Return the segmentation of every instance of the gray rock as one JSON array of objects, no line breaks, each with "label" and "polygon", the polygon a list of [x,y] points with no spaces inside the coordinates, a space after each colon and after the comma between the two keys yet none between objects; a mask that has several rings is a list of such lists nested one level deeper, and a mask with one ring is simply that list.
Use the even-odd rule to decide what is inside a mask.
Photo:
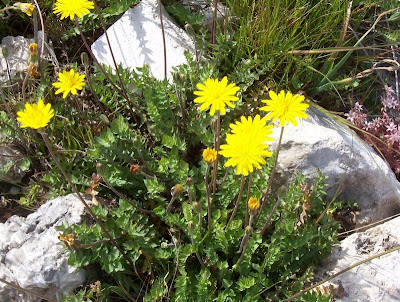
[{"label": "gray rock", "polygon": [[[356,267],[345,273],[329,281],[336,288],[342,286],[344,290],[344,296],[337,298],[336,301],[349,302],[379,302],[400,301],[400,251],[396,251]],[[324,260],[321,266],[317,271],[316,276],[316,281],[320,281],[354,264],[367,258],[388,250],[400,244],[400,216],[385,223],[372,228],[365,232],[353,234],[342,241],[340,246],[335,246],[332,254],[328,258]]]},{"label": "gray rock", "polygon": [[[126,68],[136,68],[148,64],[151,72],[153,76],[160,80],[164,79],[164,47],[159,15],[158,0],[142,0],[139,4],[129,10],[114,24],[107,31],[117,64],[121,64]],[[173,67],[187,62],[184,53],[186,50],[193,51],[194,47],[193,41],[185,31],[177,26],[162,6],[163,23],[165,34],[167,57],[167,75],[169,79]],[[110,66],[114,68],[111,53],[104,33],[100,38],[93,43],[91,47],[94,54],[99,62]]]},{"label": "gray rock", "polygon": [[[70,224],[81,224],[85,219],[85,210],[83,205],[74,193],[63,197],[58,197],[45,203],[35,212],[25,218],[16,216],[12,216],[6,223],[0,225],[0,277],[5,279],[24,288],[32,290],[53,299],[59,300],[61,296],[70,294],[72,290],[85,282],[85,274],[83,270],[72,267],[67,264],[69,252],[59,240],[55,227],[66,221]],[[0,282],[0,301],[31,302],[42,301],[40,299],[15,290]]]},{"label": "gray rock", "polygon": [[[341,187],[341,193],[338,197],[339,200],[346,200],[358,203],[361,210],[360,215],[357,219],[357,225],[365,225],[393,215],[400,211],[400,184],[387,163],[366,144],[351,130],[346,126],[340,124],[318,109],[311,106],[306,110],[310,118],[301,120],[298,126],[289,125],[285,127],[278,163],[282,181],[288,181],[294,173],[302,172],[309,180],[315,178],[319,169],[327,178],[327,188],[328,198],[332,198],[343,180]],[[275,139],[271,144],[271,149],[275,151],[279,137],[280,128],[275,128],[273,135]]]}]

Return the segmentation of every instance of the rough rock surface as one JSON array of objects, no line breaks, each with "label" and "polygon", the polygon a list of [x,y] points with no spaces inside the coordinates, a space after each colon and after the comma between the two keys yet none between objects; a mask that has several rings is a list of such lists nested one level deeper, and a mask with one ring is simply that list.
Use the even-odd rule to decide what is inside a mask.
[{"label": "rough rock surface", "polygon": [[[310,106],[307,110],[309,118],[300,120],[297,127],[290,125],[286,126],[284,131],[281,150],[278,161],[279,171],[284,181],[289,180],[295,172],[301,172],[309,179],[315,178],[319,169],[327,178],[327,189],[328,197],[331,198],[339,187],[344,177],[339,200],[357,202],[360,208],[360,215],[357,219],[357,225],[364,225],[390,216],[400,211],[400,184],[386,162],[379,156],[352,131],[346,126],[342,126],[315,107]],[[276,150],[280,129],[276,127],[273,135],[275,139],[271,144],[271,149]]]},{"label": "rough rock surface", "polygon": [[[139,4],[129,10],[114,24],[107,31],[117,64],[122,64],[122,66],[131,68],[142,67],[145,63],[148,64],[152,75],[161,80],[164,80],[164,47],[159,15],[158,0],[142,0]],[[187,33],[176,25],[162,6],[163,23],[165,34],[167,57],[167,75],[169,78],[173,67],[187,62],[184,54],[185,49],[193,52],[194,46],[193,41]],[[99,62],[114,67],[110,50],[104,33],[100,38],[93,43],[91,47],[94,54]]]},{"label": "rough rock surface", "polygon": [[[329,281],[336,288],[341,284],[343,288],[344,292],[336,301],[349,302],[381,302],[400,301],[400,251],[395,251],[366,263],[359,266]],[[400,216],[385,223],[372,228],[364,232],[353,234],[342,241],[340,245],[335,247],[332,254],[323,262],[316,275],[316,281],[320,281],[354,264],[367,258],[388,250],[400,244]]]},{"label": "rough rock surface", "polygon": [[[66,221],[70,224],[81,224],[85,218],[85,212],[84,207],[74,193],[66,196],[53,199],[44,204],[32,214],[25,218],[13,216],[5,223],[0,225],[0,277],[20,286],[42,294],[50,298],[58,299],[63,295],[70,294],[73,289],[85,282],[85,271],[67,265],[68,251],[58,239],[58,233],[54,227]],[[41,301],[41,299],[17,291],[0,282],[0,301],[27,302]]]},{"label": "rough rock surface", "polygon": [[[29,39],[22,36],[12,37],[14,36],[8,36],[3,38],[0,47],[0,83],[10,80],[7,69],[7,62],[10,71],[11,79],[19,75],[23,79],[25,76],[25,72],[28,68],[29,52],[28,46],[35,40]],[[8,55],[7,60],[3,57],[2,50],[4,46],[7,48]],[[41,41],[40,37],[43,36],[39,30],[38,36],[40,42]],[[41,50],[41,43],[39,42],[39,54]]]}]

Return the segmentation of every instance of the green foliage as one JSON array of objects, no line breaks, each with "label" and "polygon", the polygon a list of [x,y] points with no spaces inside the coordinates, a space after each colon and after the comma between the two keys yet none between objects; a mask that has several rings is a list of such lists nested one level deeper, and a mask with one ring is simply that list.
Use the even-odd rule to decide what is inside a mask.
[{"label": "green foliage", "polygon": [[192,13],[190,9],[186,7],[179,3],[175,3],[172,5],[166,6],[166,9],[170,15],[174,17],[180,24],[180,25],[185,26],[185,24],[189,24],[194,28],[192,29],[199,30],[201,27],[203,22],[204,16],[200,13]]}]

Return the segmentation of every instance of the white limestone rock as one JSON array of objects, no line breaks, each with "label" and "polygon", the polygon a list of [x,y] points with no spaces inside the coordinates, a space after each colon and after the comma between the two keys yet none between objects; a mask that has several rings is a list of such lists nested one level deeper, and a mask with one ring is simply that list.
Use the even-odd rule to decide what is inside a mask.
[{"label": "white limestone rock", "polygon": [[[74,193],[63,197],[58,197],[45,203],[33,213],[25,218],[16,216],[12,216],[6,223],[0,225],[0,277],[20,286],[42,294],[50,298],[59,300],[64,295],[70,294],[72,290],[81,285],[85,282],[85,274],[83,270],[72,267],[67,264],[69,252],[58,239],[58,233],[54,228],[66,221],[70,224],[81,224],[85,219],[85,210],[83,205]],[[20,292],[0,282],[0,301],[27,302],[41,301],[41,299]]]},{"label": "white limestone rock", "polygon": [[[278,170],[283,178],[282,182],[290,180],[293,174],[301,172],[309,179],[315,178],[319,169],[327,178],[327,188],[328,198],[333,197],[344,176],[345,178],[341,187],[341,193],[337,199],[357,202],[361,210],[360,215],[357,219],[357,225],[364,225],[390,216],[400,211],[400,184],[388,164],[367,145],[351,130],[347,127],[339,124],[315,107],[311,106],[306,110],[310,118],[300,120],[298,126],[289,125],[285,127],[278,163]],[[272,150],[276,150],[280,132],[280,128],[276,127],[273,135],[275,139],[270,145]]]},{"label": "white limestone rock", "polygon": [[[139,4],[129,10],[114,24],[107,31],[111,45],[117,64],[121,64],[126,68],[136,68],[148,64],[152,75],[158,79],[164,80],[164,47],[159,15],[158,0],[142,0]],[[173,67],[186,63],[186,59],[183,53],[187,50],[193,52],[194,46],[192,38],[182,29],[177,26],[162,6],[163,23],[165,34],[167,57],[167,78],[171,77],[171,72]],[[114,67],[113,59],[104,33],[100,38],[93,43],[91,47],[94,54],[99,62]]]},{"label": "white limestone rock", "polygon": [[[329,281],[336,288],[342,285],[344,292],[342,296],[336,298],[336,301],[347,302],[383,302],[400,301],[400,251],[396,251],[356,267],[345,273]],[[320,281],[354,264],[367,258],[388,250],[400,244],[400,216],[385,223],[372,228],[364,232],[353,234],[342,241],[340,245],[333,248],[333,252],[328,258],[323,261],[322,265],[318,268],[315,281]]]}]

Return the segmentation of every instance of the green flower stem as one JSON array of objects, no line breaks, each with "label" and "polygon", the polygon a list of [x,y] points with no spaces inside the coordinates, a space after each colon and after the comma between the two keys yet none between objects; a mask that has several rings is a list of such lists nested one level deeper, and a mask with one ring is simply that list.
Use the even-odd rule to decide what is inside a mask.
[{"label": "green flower stem", "polygon": [[62,167],[58,159],[55,155],[53,151],[49,140],[46,133],[42,132],[40,128],[38,133],[40,133],[50,153],[57,166],[74,191],[77,195],[79,199],[83,204],[86,209],[95,221],[100,227],[104,233],[109,239],[112,244],[117,248],[122,255],[134,269],[137,276],[143,280],[143,276],[140,275],[137,270],[135,265],[132,261],[122,249],[111,235],[105,228],[102,222],[98,218],[83,198],[80,193],[72,182],[69,177],[65,171]]},{"label": "green flower stem", "polygon": [[210,164],[207,163],[207,165],[205,173],[205,183],[207,200],[208,220],[208,231],[211,232],[212,228],[212,222],[210,196],[210,190],[208,182],[208,177],[210,168]]},{"label": "green flower stem", "polygon": [[241,253],[241,255],[234,266],[233,265],[233,270],[236,270],[240,264],[243,259],[243,258],[248,246],[248,242],[253,228],[249,225],[250,226],[247,226],[245,230],[245,234],[241,242],[241,244],[238,253],[242,252]]},{"label": "green flower stem", "polygon": [[391,249],[367,258],[354,264],[339,272],[311,286],[310,286],[294,295],[283,301],[291,301],[296,298],[302,295],[312,289],[317,287],[326,282],[331,280],[344,273],[360,265],[370,261],[376,258],[378,258],[385,255],[395,251],[400,250],[400,246],[398,246]]},{"label": "green flower stem", "polygon": [[218,166],[218,155],[220,143],[220,111],[218,111],[217,116],[216,132],[215,145],[215,149],[217,152],[216,160],[214,161],[213,176],[212,180],[213,196],[215,195],[216,189],[216,182]]},{"label": "green flower stem", "polygon": [[225,229],[226,231],[228,230],[231,223],[235,216],[238,209],[239,203],[242,196],[243,190],[244,189],[245,177],[246,176],[242,175],[241,180],[240,188],[237,200],[233,211]]},{"label": "green flower stem", "polygon": [[281,129],[276,155],[271,173],[270,178],[269,176],[267,187],[264,194],[263,195],[262,203],[260,208],[258,216],[256,220],[256,226],[258,222],[258,221],[261,216],[263,209],[267,200],[268,195],[272,185],[273,180],[276,170],[278,159],[279,153],[281,148],[281,144],[284,130],[284,125]]},{"label": "green flower stem", "polygon": [[162,7],[161,0],[158,0],[159,12],[160,23],[161,27],[163,44],[164,65],[164,80],[168,79],[167,78],[167,63],[166,48],[166,44],[164,28],[163,21],[162,12],[161,5]]},{"label": "green flower stem", "polygon": [[0,278],[0,282],[4,283],[9,286],[15,289],[26,293],[40,298],[47,301],[52,302],[56,302],[56,300],[54,300],[45,296],[28,289],[25,289],[15,284],[9,282],[2,278]]},{"label": "green flower stem", "polygon": [[281,200],[281,198],[278,198],[278,199],[275,204],[272,210],[263,227],[260,233],[260,234],[262,237],[267,228],[273,216],[273,215],[275,212]]},{"label": "green flower stem", "polygon": [[252,184],[252,173],[249,173],[249,180],[247,193],[246,204],[246,208],[245,221],[244,225],[247,226],[249,223],[249,209],[248,202],[250,197],[250,193]]},{"label": "green flower stem", "polygon": [[[198,260],[201,265],[202,268],[204,268],[204,263],[197,249],[197,247],[195,253]],[[193,246],[194,247],[195,247],[195,243],[194,239],[193,230],[188,232],[190,233],[190,236],[191,242]]]},{"label": "green flower stem", "polygon": [[[41,10],[37,0],[33,0],[34,3],[38,13],[41,25],[42,33],[41,48],[41,52],[39,58],[39,67],[41,67],[41,59],[43,58],[45,46],[45,30],[43,18]],[[37,32],[35,30],[34,34],[37,36]],[[35,38],[35,43],[37,43],[36,39]]]}]

